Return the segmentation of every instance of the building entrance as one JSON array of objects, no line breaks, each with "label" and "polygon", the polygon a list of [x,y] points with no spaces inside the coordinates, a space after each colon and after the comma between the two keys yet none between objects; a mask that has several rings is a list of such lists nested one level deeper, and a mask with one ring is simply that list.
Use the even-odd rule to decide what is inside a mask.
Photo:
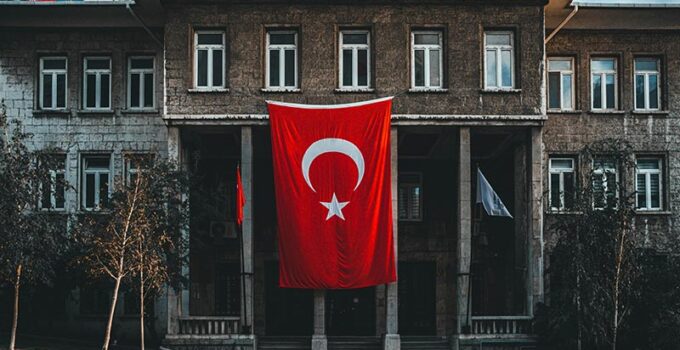
[{"label": "building entrance", "polygon": [[403,335],[436,335],[436,330],[435,300],[436,294],[436,264],[433,262],[399,262],[399,333]]},{"label": "building entrance", "polygon": [[310,336],[313,332],[313,291],[304,289],[279,288],[279,269],[278,262],[270,262],[266,264],[265,279],[266,279],[265,302],[265,333],[269,336]]},{"label": "building entrance", "polygon": [[375,322],[376,318],[375,301],[375,287],[347,290],[330,290],[326,292],[326,318],[327,332],[329,336],[370,336],[375,335]]}]

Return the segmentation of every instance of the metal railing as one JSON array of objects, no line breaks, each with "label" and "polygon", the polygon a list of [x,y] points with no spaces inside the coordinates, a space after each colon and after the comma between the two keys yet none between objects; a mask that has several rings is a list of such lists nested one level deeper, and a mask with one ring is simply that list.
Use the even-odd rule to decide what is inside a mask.
[{"label": "metal railing", "polygon": [[528,316],[471,316],[471,334],[478,335],[523,335],[532,334],[532,317]]}]

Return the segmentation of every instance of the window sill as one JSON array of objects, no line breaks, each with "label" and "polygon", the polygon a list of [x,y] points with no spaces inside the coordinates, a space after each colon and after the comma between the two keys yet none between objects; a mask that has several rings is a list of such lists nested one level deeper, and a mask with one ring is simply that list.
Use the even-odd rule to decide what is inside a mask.
[{"label": "window sill", "polygon": [[262,87],[261,92],[268,93],[300,93],[302,92],[300,88],[263,88]]},{"label": "window sill", "polygon": [[155,109],[125,109],[121,110],[122,115],[123,114],[158,114],[159,112],[159,110]]},{"label": "window sill", "polygon": [[521,89],[511,88],[485,88],[480,90],[480,92],[485,94],[488,93],[511,94],[517,94],[522,92],[522,90]]},{"label": "window sill", "polygon": [[410,93],[448,93],[448,89],[446,88],[411,88],[407,91]]},{"label": "window sill", "polygon": [[336,88],[334,91],[337,93],[372,93],[376,91],[372,88]]},{"label": "window sill", "polygon": [[35,116],[68,116],[72,114],[71,109],[34,109],[31,113]]},{"label": "window sill", "polygon": [[555,215],[582,215],[583,213],[582,211],[578,211],[562,210],[556,210],[550,209],[545,212],[546,214]]},{"label": "window sill", "polygon": [[592,114],[611,115],[622,115],[626,113],[626,111],[622,110],[590,110],[589,113]]},{"label": "window sill", "polygon": [[230,89],[226,88],[191,88],[187,90],[190,93],[228,93]]},{"label": "window sill", "polygon": [[657,210],[637,210],[635,211],[636,215],[647,216],[669,216],[673,214],[671,211]]},{"label": "window sill", "polygon": [[547,110],[547,114],[582,114],[583,111],[581,110]]},{"label": "window sill", "polygon": [[105,117],[114,116],[115,112],[114,110],[78,110],[77,113],[80,116]]},{"label": "window sill", "polygon": [[667,110],[634,110],[630,112],[635,115],[667,115],[671,112]]}]

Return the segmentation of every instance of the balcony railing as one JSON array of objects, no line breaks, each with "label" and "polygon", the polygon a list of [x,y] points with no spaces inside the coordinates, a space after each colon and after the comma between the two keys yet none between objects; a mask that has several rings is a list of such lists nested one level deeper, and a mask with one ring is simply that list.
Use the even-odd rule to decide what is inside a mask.
[{"label": "balcony railing", "polygon": [[532,334],[532,317],[528,316],[473,316],[471,319],[471,333],[474,335],[525,335]]},{"label": "balcony railing", "polygon": [[179,335],[192,335],[196,336],[207,335],[230,335],[239,334],[240,330],[240,317],[204,316],[191,316],[187,317],[183,317],[179,319]]}]

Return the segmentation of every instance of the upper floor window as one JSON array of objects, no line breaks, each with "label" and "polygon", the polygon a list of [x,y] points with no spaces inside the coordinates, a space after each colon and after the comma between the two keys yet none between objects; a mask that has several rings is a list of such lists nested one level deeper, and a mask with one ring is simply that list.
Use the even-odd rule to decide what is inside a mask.
[{"label": "upper floor window", "polygon": [[612,110],[617,108],[618,97],[617,90],[617,60],[614,58],[596,58],[591,60],[591,109],[596,110]]},{"label": "upper floor window", "polygon": [[295,89],[298,87],[297,48],[297,32],[289,30],[278,30],[267,32],[266,55],[266,87],[270,89],[278,89],[282,90],[289,89]]},{"label": "upper floor window", "polygon": [[602,209],[608,207],[615,207],[618,195],[618,178],[616,162],[610,158],[598,158],[593,161],[592,187],[593,201],[593,207],[597,209]]},{"label": "upper floor window", "polygon": [[636,161],[636,207],[640,210],[658,210],[662,209],[662,159],[657,157],[651,157],[649,158],[638,158]]},{"label": "upper floor window", "polygon": [[365,89],[370,87],[370,35],[368,31],[364,30],[345,30],[340,32],[339,40],[340,52],[339,68],[340,84],[340,89],[358,89],[363,88]]},{"label": "upper floor window", "polygon": [[443,87],[442,46],[442,31],[414,31],[412,34],[412,55],[411,59],[412,65],[412,78],[412,89],[437,89]]},{"label": "upper floor window", "polygon": [[67,57],[43,57],[40,59],[39,104],[40,109],[48,110],[65,109],[67,102]]},{"label": "upper floor window", "polygon": [[195,33],[194,74],[194,79],[196,88],[203,89],[224,88],[225,62],[225,33],[222,31],[198,31]]},{"label": "upper floor window", "polygon": [[398,200],[398,206],[399,220],[406,221],[422,221],[422,175],[419,173],[399,173]]},{"label": "upper floor window", "polygon": [[508,31],[488,31],[484,33],[485,61],[485,82],[484,87],[487,89],[513,89],[515,76],[514,67],[514,44],[513,33]]},{"label": "upper floor window", "polygon": [[111,59],[108,57],[85,57],[84,62],[83,92],[84,100],[84,108],[94,110],[111,110]]},{"label": "upper floor window", "polygon": [[65,179],[65,171],[66,159],[65,155],[50,155],[45,161],[48,168],[48,176],[41,181],[40,186],[40,194],[39,209],[64,209],[65,205],[65,190],[66,186]]},{"label": "upper floor window", "polygon": [[572,209],[574,204],[575,186],[576,182],[575,171],[575,159],[571,158],[550,158],[549,163],[549,198],[550,208],[553,210],[559,210]]},{"label": "upper floor window", "polygon": [[150,109],[154,108],[154,92],[155,88],[154,79],[154,61],[153,57],[130,57],[128,61],[128,108],[133,109]]},{"label": "upper floor window", "polygon": [[555,110],[574,110],[574,66],[572,58],[548,58],[548,94],[549,98],[548,103],[548,108]]},{"label": "upper floor window", "polygon": [[82,208],[87,209],[100,209],[107,205],[110,192],[111,168],[111,157],[108,155],[94,155],[84,156],[82,160],[81,193],[81,198]]},{"label": "upper floor window", "polygon": [[659,110],[661,102],[660,91],[660,67],[659,60],[655,58],[636,58],[634,62],[635,70],[635,110]]}]

